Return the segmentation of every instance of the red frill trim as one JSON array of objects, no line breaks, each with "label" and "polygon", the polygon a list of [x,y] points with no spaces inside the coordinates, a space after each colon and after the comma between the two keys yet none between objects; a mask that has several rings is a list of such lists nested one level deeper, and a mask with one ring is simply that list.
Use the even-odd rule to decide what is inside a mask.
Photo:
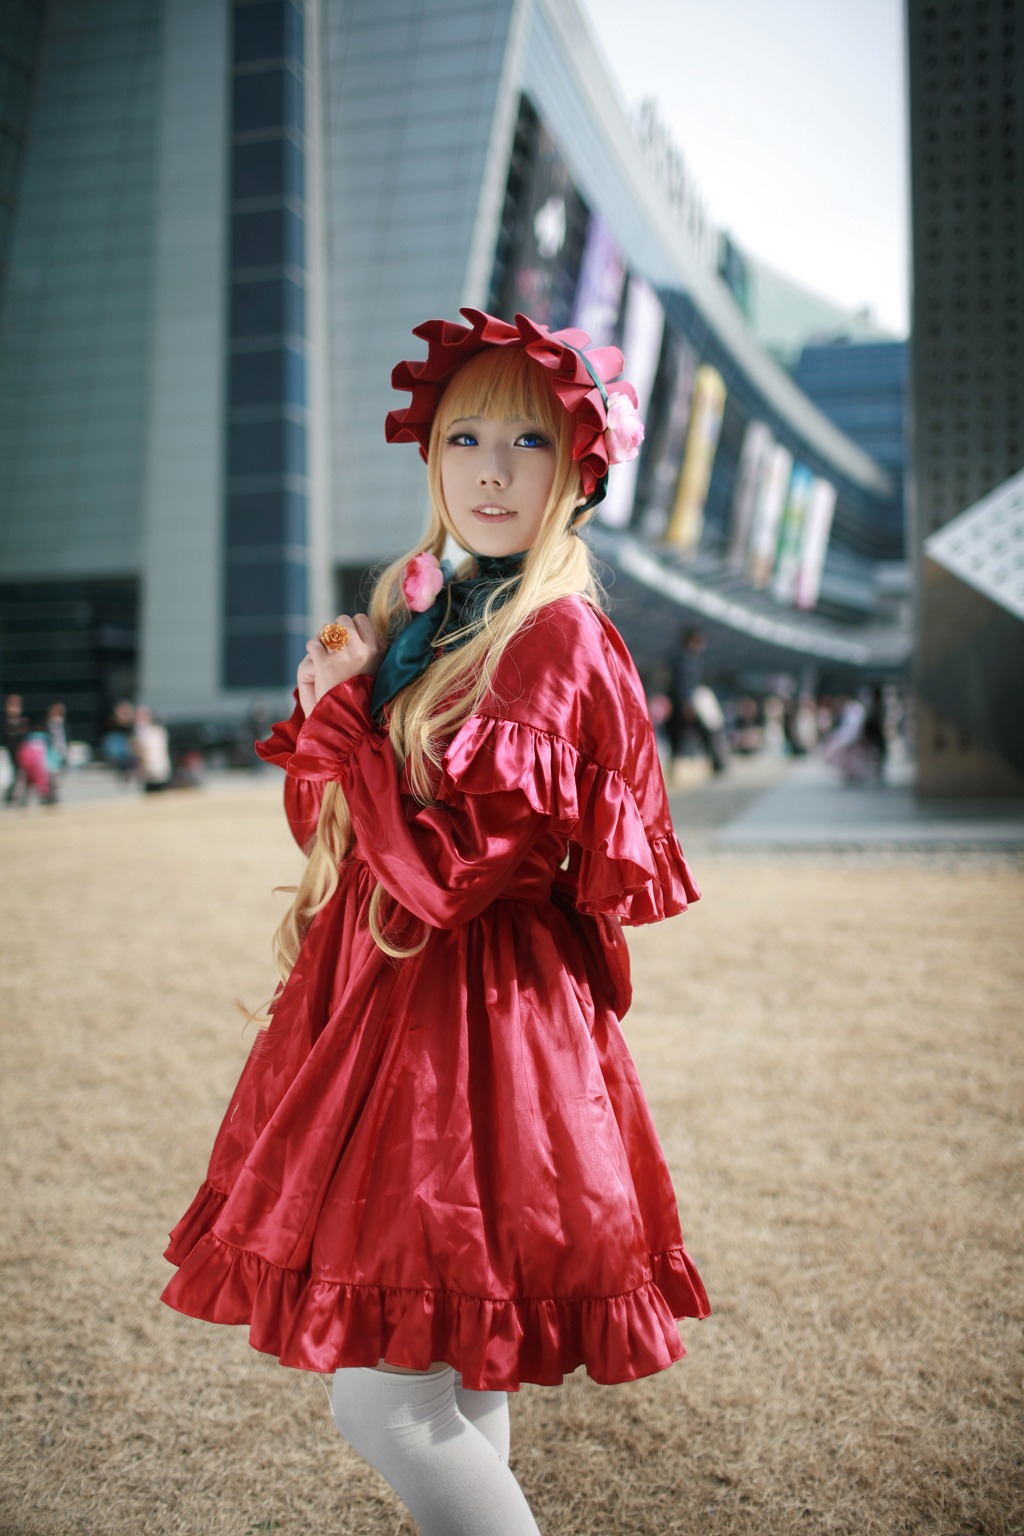
[{"label": "red frill trim", "polygon": [[267,738],[255,743],[255,754],[264,762],[286,768],[295,750],[298,734],[303,724],[305,717],[298,700],[298,692],[293,690],[294,710],[288,720],[276,722]]},{"label": "red frill trim", "polygon": [[439,799],[451,803],[457,793],[475,795],[518,788],[525,795],[533,809],[564,824],[570,841],[578,846],[576,906],[586,914],[615,916],[630,926],[655,922],[683,911],[701,895],[673,831],[646,829],[631,787],[618,770],[603,767],[580,753],[569,741],[517,721],[479,715],[472,718],[453,740],[446,755]]},{"label": "red frill trim", "polygon": [[[685,1354],[675,1319],[710,1315],[706,1293],[685,1248],[652,1256],[651,1279],[627,1295],[599,1298],[524,1300],[494,1300],[434,1289],[416,1290],[318,1280],[305,1272],[281,1268],[206,1231],[226,1198],[205,1184],[173,1235],[166,1255],[181,1266],[161,1298],[183,1314],[222,1324],[248,1324],[251,1346],[290,1367],[328,1373],[341,1366],[376,1365],[379,1360],[423,1371],[435,1360],[458,1368],[467,1387],[474,1390],[516,1390],[524,1382],[553,1386],[582,1364],[597,1383],[608,1384],[638,1379],[666,1368]],[[193,1247],[190,1235],[202,1233]]]}]

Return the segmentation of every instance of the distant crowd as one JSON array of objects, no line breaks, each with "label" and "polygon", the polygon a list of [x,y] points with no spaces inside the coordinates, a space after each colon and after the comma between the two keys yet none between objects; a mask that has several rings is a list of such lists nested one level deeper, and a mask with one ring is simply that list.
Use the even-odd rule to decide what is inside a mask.
[{"label": "distant crowd", "polygon": [[[854,695],[815,696],[780,687],[777,693],[717,695],[704,679],[705,635],[692,627],[681,632],[677,643],[648,684],[648,706],[662,746],[668,784],[685,782],[687,760],[704,758],[715,775],[725,772],[733,755],[752,755],[764,751],[800,756],[817,752],[848,782],[880,781],[884,772],[889,731],[882,688],[878,685]],[[4,803],[23,807],[34,800],[48,807],[59,803],[61,783],[69,764],[66,705],[55,701],[35,722],[25,714],[21,694],[6,695],[4,722]],[[122,780],[139,784],[145,793],[199,784],[204,776],[203,752],[193,749],[172,760],[167,728],[143,705],[124,700],[115,705],[99,742],[98,759]],[[265,734],[269,718],[264,707],[258,705],[240,730],[231,760],[254,766],[250,742]]]},{"label": "distant crowd", "polygon": [[652,719],[662,741],[670,786],[684,777],[687,759],[704,758],[715,775],[725,772],[733,754],[745,756],[765,751],[797,757],[817,752],[849,783],[882,780],[892,724],[887,718],[885,695],[879,683],[852,694],[800,692],[781,679],[775,692],[717,694],[704,680],[705,636],[698,628],[685,628],[649,684],[648,703]]},{"label": "distant crowd", "polygon": [[[7,805],[26,806],[34,800],[49,807],[59,803],[61,783],[69,764],[66,704],[54,701],[36,723],[24,712],[22,695],[11,693],[5,699],[3,746],[6,754],[4,800]],[[166,727],[156,720],[148,708],[124,700],[116,706],[100,744],[100,757],[122,780],[138,782],[147,793],[161,790],[178,781],[172,766]]]}]

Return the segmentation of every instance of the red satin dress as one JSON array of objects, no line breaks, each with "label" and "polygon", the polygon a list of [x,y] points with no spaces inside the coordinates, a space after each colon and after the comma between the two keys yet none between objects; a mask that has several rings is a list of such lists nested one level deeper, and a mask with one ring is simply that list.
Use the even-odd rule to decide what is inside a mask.
[{"label": "red satin dress", "polygon": [[[621,928],[677,914],[699,895],[674,835],[641,683],[615,627],[581,599],[554,601],[509,644],[482,708],[450,739],[434,804],[415,801],[369,708],[372,679],[358,676],[275,728],[260,755],[285,769],[288,820],[302,846],[313,836],[323,784],[342,784],[356,836],[333,897],[313,921],[266,1030],[257,1037],[216,1139],[206,1181],[172,1234],[167,1256],[178,1268],[162,1298],[177,1310],[214,1322],[249,1325],[251,1343],[289,1366],[324,1372],[382,1361],[422,1371],[438,1360],[456,1367],[468,1388],[514,1390],[524,1381],[551,1385],[582,1364],[599,1383],[628,1381],[664,1369],[684,1354],[675,1319],[708,1315],[706,1294],[681,1237],[673,1186],[619,1022],[630,1001],[628,958]],[[407,943],[428,931],[425,949],[399,962],[381,953],[367,929],[367,906],[378,881],[401,905]]]}]

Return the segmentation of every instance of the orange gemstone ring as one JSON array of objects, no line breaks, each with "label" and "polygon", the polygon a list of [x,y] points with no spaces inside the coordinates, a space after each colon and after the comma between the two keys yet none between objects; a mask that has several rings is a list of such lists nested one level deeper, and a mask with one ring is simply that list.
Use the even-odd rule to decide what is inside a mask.
[{"label": "orange gemstone ring", "polygon": [[329,623],[322,628],[318,637],[321,643],[327,651],[338,652],[344,649],[350,638],[349,631],[345,626],[335,623]]}]

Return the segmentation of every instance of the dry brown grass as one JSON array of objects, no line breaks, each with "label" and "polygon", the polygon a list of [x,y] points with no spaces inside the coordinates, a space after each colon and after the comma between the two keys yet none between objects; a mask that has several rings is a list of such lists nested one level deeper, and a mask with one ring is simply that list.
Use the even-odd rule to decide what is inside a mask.
[{"label": "dry brown grass", "polygon": [[[714,1318],[686,1329],[689,1362],[645,1383],[606,1389],[574,1377],[562,1390],[526,1388],[513,1403],[514,1464],[546,1536],[905,1536],[1009,1536],[1024,1529],[1022,1191],[1022,868],[1012,859],[930,856],[757,858],[705,853],[699,866],[707,900],[687,917],[633,936],[638,999],[628,1029],[677,1180],[687,1233],[713,1298]],[[232,999],[262,1000],[269,982],[268,939],[279,905],[268,888],[297,867],[270,791],[178,798],[7,819],[0,826],[4,879],[3,1202],[0,1297],[1,1536],[249,1536],[270,1530],[302,1536],[408,1536],[412,1529],[387,1489],[334,1435],[321,1382],[252,1353],[241,1330],[211,1329],[160,1307],[165,1233],[190,1198],[246,1047]]]}]

